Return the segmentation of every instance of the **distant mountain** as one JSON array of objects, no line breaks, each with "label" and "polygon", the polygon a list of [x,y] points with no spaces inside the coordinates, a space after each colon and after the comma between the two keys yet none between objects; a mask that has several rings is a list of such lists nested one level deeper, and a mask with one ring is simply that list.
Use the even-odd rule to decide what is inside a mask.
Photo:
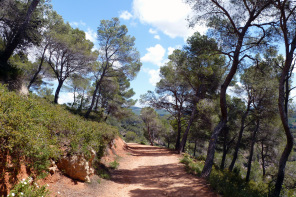
[{"label": "distant mountain", "polygon": [[[133,112],[137,115],[141,115],[140,114],[142,108],[134,106],[131,107],[131,108]],[[156,112],[161,116],[164,116],[170,114],[165,110],[164,109],[158,110],[157,108]]]}]

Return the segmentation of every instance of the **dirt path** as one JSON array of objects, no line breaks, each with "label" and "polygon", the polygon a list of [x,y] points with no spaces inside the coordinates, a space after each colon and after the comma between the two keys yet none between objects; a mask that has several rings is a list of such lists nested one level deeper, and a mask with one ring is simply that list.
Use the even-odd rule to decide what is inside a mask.
[{"label": "dirt path", "polygon": [[120,165],[118,170],[115,170],[112,174],[112,180],[108,181],[102,181],[97,196],[106,197],[160,197],[164,196],[177,197],[189,197],[193,196],[208,197],[214,197],[218,196],[209,190],[204,180],[188,174],[184,171],[184,165],[179,163],[181,156],[163,148],[134,144],[130,143],[128,146],[129,154],[119,161]]}]

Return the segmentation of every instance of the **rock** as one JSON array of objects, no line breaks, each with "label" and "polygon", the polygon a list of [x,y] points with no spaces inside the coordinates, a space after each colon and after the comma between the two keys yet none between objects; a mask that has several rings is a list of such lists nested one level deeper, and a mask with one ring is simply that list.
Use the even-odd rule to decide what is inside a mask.
[{"label": "rock", "polygon": [[63,157],[58,161],[57,166],[59,169],[60,170],[71,178],[82,181],[89,182],[90,182],[90,176],[94,173],[94,169],[92,167],[92,162],[95,157],[95,151],[93,150],[91,150],[91,155],[90,159],[87,160],[83,154],[78,155],[66,156]]},{"label": "rock", "polygon": [[57,168],[58,167],[49,167],[49,171],[52,176],[55,172],[56,172]]}]

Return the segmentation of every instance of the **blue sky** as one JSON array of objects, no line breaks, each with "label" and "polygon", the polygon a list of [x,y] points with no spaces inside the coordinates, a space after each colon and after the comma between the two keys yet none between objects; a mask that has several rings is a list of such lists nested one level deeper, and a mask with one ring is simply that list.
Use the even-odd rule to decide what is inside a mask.
[{"label": "blue sky", "polygon": [[[190,7],[181,0],[110,0],[106,1],[100,0],[52,0],[53,9],[75,28],[77,27],[86,32],[87,38],[97,44],[96,39],[96,30],[100,23],[100,20],[109,20],[113,17],[119,17],[122,24],[126,25],[129,31],[129,35],[136,37],[136,46],[141,56],[142,67],[136,78],[130,83],[136,94],[133,99],[139,99],[140,95],[144,94],[149,90],[155,90],[155,85],[159,80],[159,68],[164,65],[167,60],[168,55],[176,48],[180,48],[186,43],[186,39],[196,31],[205,32],[205,28],[197,26],[195,29],[189,28],[186,19],[191,13]],[[62,93],[60,97],[59,103],[71,101],[71,93]]]}]

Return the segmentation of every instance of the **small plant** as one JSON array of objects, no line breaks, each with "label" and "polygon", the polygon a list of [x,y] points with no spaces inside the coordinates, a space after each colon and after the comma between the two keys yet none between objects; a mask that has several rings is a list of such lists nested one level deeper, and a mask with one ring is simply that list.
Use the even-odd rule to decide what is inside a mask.
[{"label": "small plant", "polygon": [[204,165],[204,161],[197,161],[190,157],[190,155],[186,153],[183,158],[180,162],[185,164],[186,166],[186,171],[191,174],[198,175],[198,177],[201,173]]},{"label": "small plant", "polygon": [[99,169],[97,172],[97,173],[101,178],[109,180],[111,178],[109,172],[103,169]]},{"label": "small plant", "polygon": [[[212,188],[217,192],[222,195],[226,197],[230,197],[234,196],[239,197],[263,197],[268,196],[268,184],[261,182],[257,182],[251,181],[247,183],[242,177],[238,169],[231,172],[227,170],[222,171],[217,169],[214,166],[209,178],[207,180]],[[198,176],[201,174],[204,165],[204,161],[199,161],[194,159],[188,154],[184,154],[184,156],[180,162],[185,164],[187,172]]]},{"label": "small plant", "polygon": [[110,163],[109,164],[109,168],[113,169],[117,169],[119,166],[119,164],[116,160]]},{"label": "small plant", "polygon": [[27,196],[34,197],[44,197],[49,196],[49,192],[47,188],[48,185],[39,186],[36,182],[34,183],[33,184],[33,179],[30,177],[26,178],[28,179],[24,179],[13,188],[8,196],[9,197],[23,197]]}]

